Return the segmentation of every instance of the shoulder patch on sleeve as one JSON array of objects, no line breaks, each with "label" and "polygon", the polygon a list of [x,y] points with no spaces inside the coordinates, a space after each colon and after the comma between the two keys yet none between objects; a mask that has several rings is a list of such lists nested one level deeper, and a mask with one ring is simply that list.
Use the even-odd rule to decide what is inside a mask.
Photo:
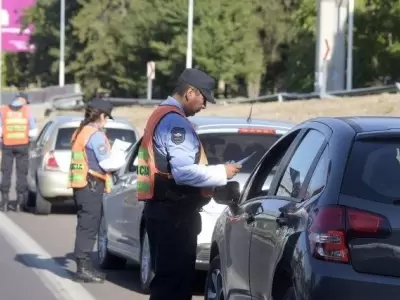
[{"label": "shoulder patch on sleeve", "polygon": [[183,143],[185,140],[186,131],[184,128],[178,127],[173,127],[171,131],[171,140],[174,144],[178,145]]},{"label": "shoulder patch on sleeve", "polygon": [[98,149],[99,154],[103,155],[107,154],[108,149],[107,148],[106,144],[101,144],[97,146],[97,151]]}]

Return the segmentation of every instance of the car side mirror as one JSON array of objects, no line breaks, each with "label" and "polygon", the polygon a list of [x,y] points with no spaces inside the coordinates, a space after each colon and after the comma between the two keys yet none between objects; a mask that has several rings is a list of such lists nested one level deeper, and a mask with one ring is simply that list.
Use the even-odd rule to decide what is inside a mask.
[{"label": "car side mirror", "polygon": [[240,198],[240,186],[239,182],[235,181],[230,181],[224,186],[216,187],[214,191],[214,199],[217,203],[230,206],[235,205],[237,205]]},{"label": "car side mirror", "polygon": [[112,177],[113,185],[115,185],[120,181],[120,177],[118,176],[117,172],[113,172],[115,173],[112,173]]}]

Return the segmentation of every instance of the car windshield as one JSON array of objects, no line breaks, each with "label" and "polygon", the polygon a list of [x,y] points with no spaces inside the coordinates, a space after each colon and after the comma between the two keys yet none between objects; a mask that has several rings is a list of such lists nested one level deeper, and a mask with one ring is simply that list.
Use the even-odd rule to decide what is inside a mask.
[{"label": "car windshield", "polygon": [[380,139],[375,141],[357,141],[353,146],[347,165],[341,189],[341,193],[352,196],[368,200],[390,204],[400,199],[400,187],[399,183],[400,173],[400,139],[392,140],[384,140]]},{"label": "car windshield", "polygon": [[[126,142],[135,143],[136,141],[136,136],[134,131],[128,129],[110,128],[105,128],[105,132],[109,140],[111,145],[112,145],[116,138]],[[55,150],[71,150],[71,141],[72,135],[77,128],[75,127],[68,127],[66,128],[60,128],[58,131],[55,148]]]},{"label": "car windshield", "polygon": [[203,133],[199,135],[208,159],[209,164],[222,164],[231,161],[238,161],[254,153],[254,155],[247,161],[243,165],[241,172],[244,173],[250,173],[267,150],[279,139],[280,135],[270,134],[258,134],[250,133],[230,132],[228,133]]}]

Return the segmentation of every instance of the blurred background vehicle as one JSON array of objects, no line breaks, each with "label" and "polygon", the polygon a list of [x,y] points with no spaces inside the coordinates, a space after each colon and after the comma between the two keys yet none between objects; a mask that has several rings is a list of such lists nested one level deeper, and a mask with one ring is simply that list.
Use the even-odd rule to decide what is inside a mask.
[{"label": "blurred background vehicle", "polygon": [[[44,125],[38,137],[31,145],[29,157],[28,183],[30,196],[25,206],[27,208],[34,207],[34,211],[38,214],[49,214],[53,204],[72,203],[72,189],[68,188],[68,174],[70,165],[71,153],[71,138],[74,131],[78,128],[84,117],[78,116],[57,116]],[[110,140],[111,144],[117,139],[133,143],[137,141],[139,137],[138,131],[124,118],[117,118],[114,120],[108,120],[104,130]]]}]

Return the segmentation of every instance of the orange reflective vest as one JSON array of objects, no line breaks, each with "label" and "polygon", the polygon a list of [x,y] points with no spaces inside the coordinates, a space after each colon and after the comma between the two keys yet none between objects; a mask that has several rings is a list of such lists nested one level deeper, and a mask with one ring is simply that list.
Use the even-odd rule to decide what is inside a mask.
[{"label": "orange reflective vest", "polygon": [[[156,167],[153,140],[154,130],[164,116],[170,113],[176,113],[186,118],[186,117],[180,109],[171,105],[162,105],[157,107],[155,111],[152,114],[147,122],[141,144],[139,148],[138,156],[137,179],[137,194],[138,200],[143,201],[152,200],[154,199],[156,186],[157,177],[174,181],[172,174],[167,172],[162,172]],[[204,200],[210,200],[213,195],[213,188],[199,188],[199,193]],[[202,145],[199,138],[199,145],[200,156],[198,164],[207,165],[208,161]]]},{"label": "orange reflective vest", "polygon": [[7,146],[24,145],[29,144],[29,115],[30,111],[27,107],[23,106],[18,110],[13,110],[8,106],[1,107],[2,129],[2,134],[3,144]]},{"label": "orange reflective vest", "polygon": [[[112,185],[112,176],[109,174],[101,174],[93,170],[89,169],[86,152],[86,146],[90,138],[90,137],[99,130],[91,126],[84,126],[76,138],[72,146],[71,161],[69,175],[69,188],[82,188],[88,185],[87,178],[88,173],[92,175],[105,181],[105,192],[108,193],[110,192]],[[72,136],[71,142],[73,141],[77,133],[77,129]],[[110,150],[110,145],[106,137],[107,146]]]}]

